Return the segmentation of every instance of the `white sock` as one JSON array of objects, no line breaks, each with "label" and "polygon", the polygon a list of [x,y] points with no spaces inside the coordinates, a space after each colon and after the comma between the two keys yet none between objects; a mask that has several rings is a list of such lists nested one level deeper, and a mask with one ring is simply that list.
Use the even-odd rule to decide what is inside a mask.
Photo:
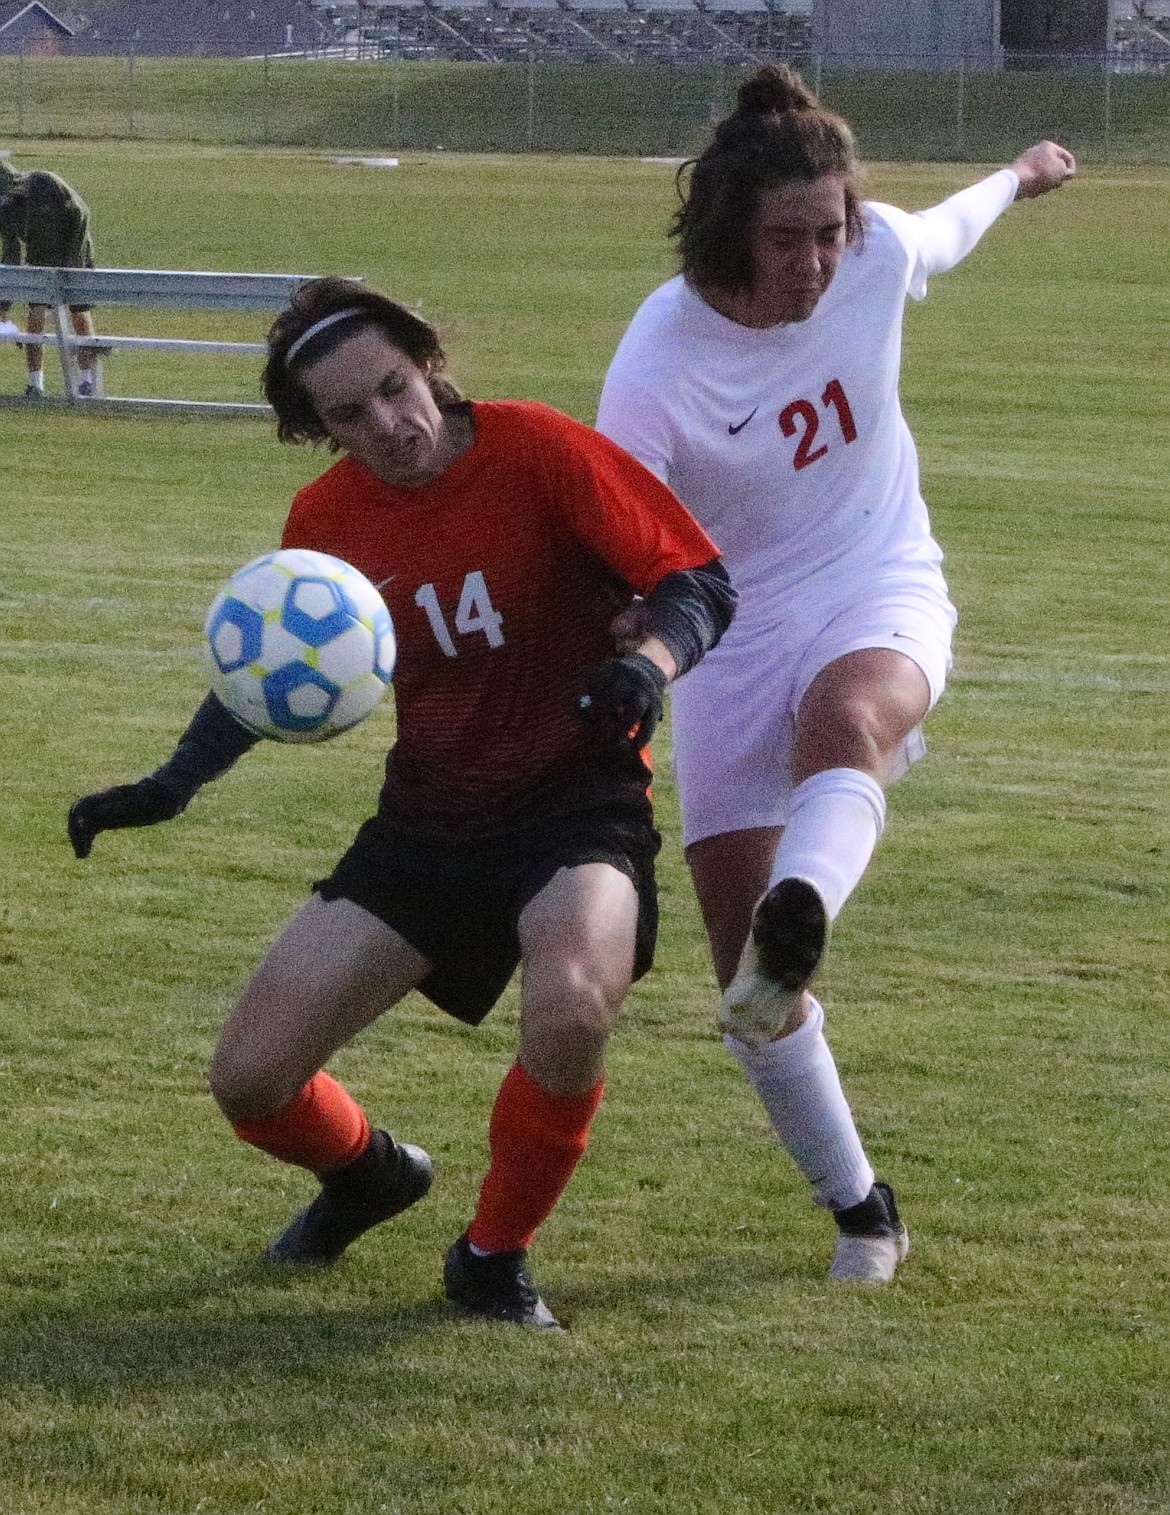
[{"label": "white sock", "polygon": [[28,373],[28,384],[39,392],[44,392],[44,375],[43,370]]},{"label": "white sock", "polygon": [[865,871],[885,823],[885,798],[879,783],[859,770],[843,767],[820,772],[798,784],[790,798],[784,829],[771,873],[770,885],[788,877],[803,877],[814,883],[824,899],[830,920],[834,920]]},{"label": "white sock", "polygon": [[824,1014],[821,1005],[812,999],[810,1015],[797,1031],[754,1050],[730,1036],[723,1037],[726,1048],[737,1058],[764,1105],[779,1140],[813,1188],[814,1201],[825,1208],[840,1210],[861,1202],[868,1194],[874,1182],[874,1171],[868,1161],[840,1083],[834,1059],[823,1033]]}]

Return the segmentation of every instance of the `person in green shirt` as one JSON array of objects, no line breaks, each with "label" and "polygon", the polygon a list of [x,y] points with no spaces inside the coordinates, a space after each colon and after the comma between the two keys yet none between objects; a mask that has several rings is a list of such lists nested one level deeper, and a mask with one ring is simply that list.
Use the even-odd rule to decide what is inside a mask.
[{"label": "person in green shirt", "polygon": [[[22,173],[0,158],[0,263],[61,267],[94,268],[94,251],[87,206],[78,193],[57,175],[40,169]],[[25,348],[28,374],[27,398],[38,398],[44,394],[43,349],[37,344]],[[77,348],[79,373],[78,392],[83,395],[93,395],[95,350]],[[95,327],[89,306],[70,306],[74,329],[78,336],[94,336]],[[43,334],[46,322],[46,305],[29,305],[28,333]],[[7,321],[10,303],[0,301],[0,324]]]}]

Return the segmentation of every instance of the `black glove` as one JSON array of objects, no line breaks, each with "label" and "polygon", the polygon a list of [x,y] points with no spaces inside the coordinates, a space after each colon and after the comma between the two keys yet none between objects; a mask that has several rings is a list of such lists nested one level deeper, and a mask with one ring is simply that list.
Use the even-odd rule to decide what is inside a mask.
[{"label": "black glove", "polygon": [[68,833],[76,858],[83,859],[89,856],[96,835],[105,830],[149,825],[174,818],[184,807],[181,798],[156,779],[148,777],[133,784],[121,785],[84,797],[75,803],[68,815]]},{"label": "black glove", "polygon": [[586,675],[584,692],[578,697],[578,709],[585,720],[612,740],[619,742],[628,741],[640,749],[649,742],[663,714],[663,697],[667,683],[666,675],[651,659],[640,652],[611,659],[593,668]]}]

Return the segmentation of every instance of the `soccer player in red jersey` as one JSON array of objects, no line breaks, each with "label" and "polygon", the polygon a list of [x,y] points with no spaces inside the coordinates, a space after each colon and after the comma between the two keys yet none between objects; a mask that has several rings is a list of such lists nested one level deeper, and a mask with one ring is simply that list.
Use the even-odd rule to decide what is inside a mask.
[{"label": "soccer player in red jersey", "polygon": [[[645,748],[661,713],[664,687],[718,641],[734,613],[734,593],[711,542],[664,485],[614,443],[547,406],[524,401],[464,402],[444,374],[445,358],[434,329],[402,306],[347,280],[324,279],[303,287],[271,330],[265,384],[283,441],[325,441],[346,456],[296,496],[282,542],[347,559],[381,588],[393,617],[400,649],[395,684],[398,730],[376,812],[268,953],[222,1031],[211,1068],[211,1091],[241,1139],[319,1176],[319,1195],[267,1249],[277,1263],[331,1263],[362,1233],[422,1198],[433,1179],[428,1154],[371,1126],[362,1108],[323,1068],[331,1054],[415,987],[464,1022],[479,1023],[521,965],[520,1048],[491,1114],[489,1166],[471,1225],[446,1254],[445,1291],[471,1312],[534,1327],[558,1327],[527,1272],[527,1248],[573,1175],[602,1094],[604,1048],[630,984],[650,967],[658,916],[652,864],[660,842],[652,824]],[[68,821],[75,853],[86,857],[99,831],[168,820],[257,741],[210,695],[168,761],[150,777],[78,800]]]}]

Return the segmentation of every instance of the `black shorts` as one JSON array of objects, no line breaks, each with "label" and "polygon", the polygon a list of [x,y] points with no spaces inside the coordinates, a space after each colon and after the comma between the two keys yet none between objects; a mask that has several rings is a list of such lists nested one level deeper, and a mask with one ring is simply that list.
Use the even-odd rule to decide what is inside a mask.
[{"label": "black shorts", "polygon": [[410,833],[377,815],[366,821],[330,877],[313,885],[324,900],[347,898],[382,920],[432,963],[433,970],[419,988],[438,1007],[471,1026],[481,1022],[501,996],[520,960],[518,921],[523,909],[560,869],[595,862],[609,863],[633,881],[639,902],[633,978],[641,978],[652,965],[659,915],[653,863],[662,842],[646,811],[630,807],[534,819],[517,824],[505,837],[471,841],[436,841]]}]

